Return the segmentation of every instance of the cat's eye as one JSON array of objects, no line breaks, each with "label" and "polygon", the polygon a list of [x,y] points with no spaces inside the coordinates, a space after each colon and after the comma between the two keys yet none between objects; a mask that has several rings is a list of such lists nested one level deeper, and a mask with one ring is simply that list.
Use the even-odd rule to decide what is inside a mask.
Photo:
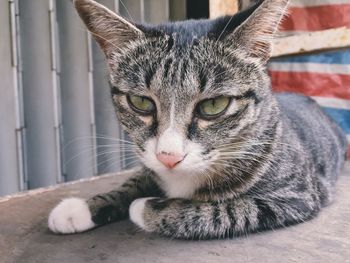
[{"label": "cat's eye", "polygon": [[231,101],[231,98],[223,96],[219,96],[219,97],[208,99],[205,100],[200,102],[197,107],[197,112],[201,118],[208,119],[213,119],[225,113]]},{"label": "cat's eye", "polygon": [[153,101],[150,99],[146,97],[140,96],[131,95],[127,95],[127,100],[129,104],[130,107],[136,112],[142,115],[149,115],[154,113],[156,109],[156,107]]}]

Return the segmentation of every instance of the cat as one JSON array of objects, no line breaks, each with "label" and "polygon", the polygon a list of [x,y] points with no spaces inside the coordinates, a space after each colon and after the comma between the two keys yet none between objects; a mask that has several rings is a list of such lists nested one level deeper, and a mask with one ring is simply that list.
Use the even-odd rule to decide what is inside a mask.
[{"label": "cat", "polygon": [[76,233],[129,217],[139,227],[145,231],[180,239],[206,239],[231,237],[298,224],[316,216],[322,207],[331,202],[335,182],[345,161],[347,142],[341,130],[321,109],[312,99],[300,95],[286,94],[273,94],[265,66],[271,55],[272,39],[287,8],[288,0],[271,0],[259,1],[251,7],[231,17],[224,17],[213,20],[194,20],[163,24],[155,26],[131,23],[92,0],[75,0],[74,4],[80,16],[106,55],[110,72],[111,93],[117,117],[132,140],[142,164],[141,168],[119,188],[108,193],[97,195],[87,200],[76,198],[65,199],[51,211],[48,221],[49,228],[56,233]]}]

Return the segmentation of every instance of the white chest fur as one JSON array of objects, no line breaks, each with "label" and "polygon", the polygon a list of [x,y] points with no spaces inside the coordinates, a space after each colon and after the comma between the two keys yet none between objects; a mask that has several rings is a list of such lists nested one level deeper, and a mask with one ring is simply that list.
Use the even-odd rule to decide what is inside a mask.
[{"label": "white chest fur", "polygon": [[192,176],[187,176],[169,175],[171,176],[162,177],[163,188],[165,191],[168,197],[173,198],[191,198],[199,186],[198,180],[196,177]]}]

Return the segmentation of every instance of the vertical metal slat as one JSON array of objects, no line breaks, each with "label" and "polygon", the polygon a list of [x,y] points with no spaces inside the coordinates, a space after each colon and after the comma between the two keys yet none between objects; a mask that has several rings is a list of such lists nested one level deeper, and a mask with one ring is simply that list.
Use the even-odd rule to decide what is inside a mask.
[{"label": "vertical metal slat", "polygon": [[61,121],[61,117],[60,110],[61,112],[60,104],[61,104],[59,88],[57,67],[58,65],[57,56],[58,58],[57,49],[57,32],[56,15],[55,0],[50,0],[49,5],[50,32],[51,58],[51,72],[52,76],[53,98],[54,122],[55,144],[56,154],[57,158],[56,162],[57,162],[56,168],[57,166],[56,176],[57,183],[63,182],[64,180],[61,167],[62,160],[61,155],[61,128],[62,124]]},{"label": "vertical metal slat", "polygon": [[2,150],[0,152],[0,194],[4,195],[19,191],[21,182],[19,174],[18,163],[17,131],[18,125],[17,89],[16,68],[16,53],[14,27],[14,1],[0,1],[0,54],[1,58],[0,71],[0,77],[1,81],[0,90],[0,120],[1,124],[0,129],[0,145]]},{"label": "vertical metal slat", "polygon": [[25,154],[24,156],[25,148],[24,149],[25,142],[25,126],[23,116],[23,94],[21,78],[21,70],[19,62],[20,60],[20,50],[19,41],[20,37],[19,32],[19,27],[18,2],[10,1],[11,21],[12,56],[14,88],[15,100],[16,127],[17,154],[17,160],[19,176],[19,187],[20,191],[28,189],[28,182],[26,177],[25,166]]},{"label": "vertical metal slat", "polygon": [[54,91],[51,66],[51,51],[50,22],[49,12],[50,8],[49,2],[45,0],[38,0],[36,1],[19,1],[21,37],[22,74],[24,105],[24,111],[26,131],[26,159],[29,187],[33,188],[55,184],[57,180],[57,156],[55,132],[54,111]]},{"label": "vertical metal slat", "polygon": [[93,107],[91,103],[92,98],[91,89],[91,64],[89,56],[89,44],[87,40],[87,30],[80,20],[74,9],[73,4],[69,1],[56,1],[57,13],[57,17],[59,28],[60,64],[60,84],[62,107],[63,137],[63,152],[64,158],[63,162],[66,179],[70,181],[82,178],[90,177],[95,174],[95,167],[94,163],[95,157],[95,139],[92,128],[94,124],[92,114]]},{"label": "vertical metal slat", "polygon": [[90,119],[90,126],[92,138],[92,152],[93,158],[91,162],[92,162],[93,168],[93,174],[97,176],[97,158],[96,139],[97,141],[96,134],[96,126],[95,115],[94,94],[94,86],[93,75],[94,71],[93,60],[92,39],[90,34],[86,34],[87,39],[88,59],[88,73],[89,97]]}]

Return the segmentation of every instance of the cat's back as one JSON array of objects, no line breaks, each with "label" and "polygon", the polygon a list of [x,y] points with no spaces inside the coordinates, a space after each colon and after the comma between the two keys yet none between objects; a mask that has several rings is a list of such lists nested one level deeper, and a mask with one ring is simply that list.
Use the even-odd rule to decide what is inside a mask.
[{"label": "cat's back", "polygon": [[300,143],[303,147],[306,153],[305,160],[309,160],[315,166],[318,173],[327,177],[334,177],[342,167],[345,159],[347,148],[347,142],[345,134],[341,129],[321,108],[313,99],[305,96],[287,93],[275,94],[281,113],[281,118],[285,128],[284,138],[290,145],[295,145]]},{"label": "cat's back", "polygon": [[[308,138],[307,134],[314,135],[314,139],[321,140],[331,134],[338,138],[339,138],[340,142],[344,149],[346,148],[347,144],[346,136],[342,130],[335,121],[328,116],[317,103],[316,101],[311,98],[306,96],[289,93],[276,93],[275,96],[282,114],[282,116],[287,117],[292,123],[293,129],[305,134]],[[300,134],[302,139],[302,134]]]}]

